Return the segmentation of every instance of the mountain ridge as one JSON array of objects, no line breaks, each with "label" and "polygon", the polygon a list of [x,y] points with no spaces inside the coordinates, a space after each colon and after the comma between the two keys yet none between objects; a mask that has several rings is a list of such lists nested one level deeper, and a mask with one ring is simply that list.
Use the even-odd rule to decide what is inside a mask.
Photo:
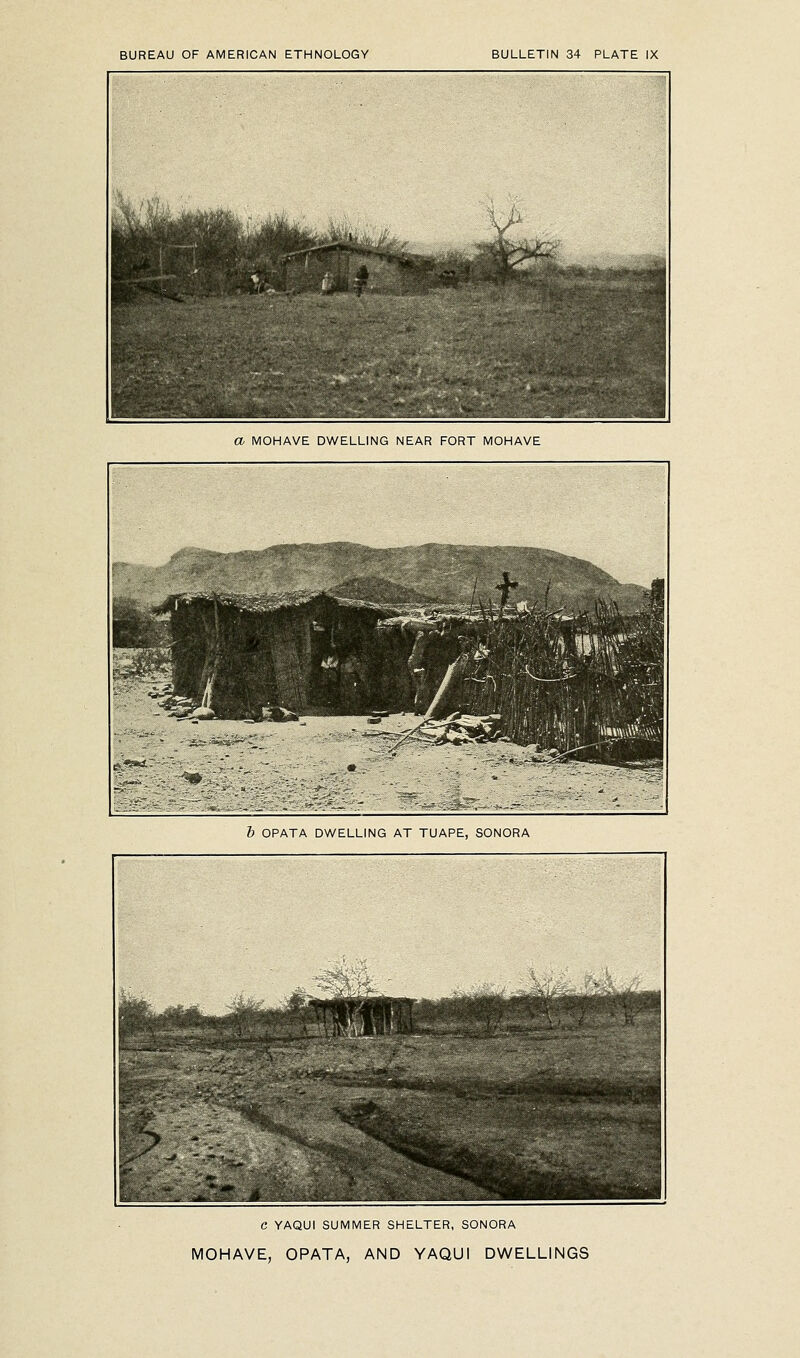
[{"label": "mountain ridge", "polygon": [[549,585],[550,607],[588,608],[599,598],[615,601],[622,611],[636,611],[644,605],[649,592],[642,586],[620,582],[591,562],[545,548],[431,543],[391,548],[377,548],[341,541],[324,543],[284,544],[227,553],[196,547],[180,548],[161,567],[116,561],[111,568],[114,598],[128,597],[146,608],[160,604],[169,594],[197,589],[256,595],[299,590],[338,590],[344,585],[367,585],[385,595],[374,602],[388,601],[389,596],[406,598],[409,603],[469,603],[473,594],[486,603],[496,599],[496,586],[504,569],[519,583],[511,599],[542,602]]}]

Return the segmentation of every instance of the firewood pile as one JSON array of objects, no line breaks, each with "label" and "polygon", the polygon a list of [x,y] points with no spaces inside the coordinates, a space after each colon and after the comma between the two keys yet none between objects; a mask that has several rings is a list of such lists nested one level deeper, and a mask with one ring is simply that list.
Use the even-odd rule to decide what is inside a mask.
[{"label": "firewood pile", "polygon": [[444,719],[427,721],[422,729],[423,733],[427,733],[433,744],[440,745],[447,743],[455,745],[484,743],[501,739],[501,714],[495,713],[478,716],[456,712]]},{"label": "firewood pile", "polygon": [[[509,739],[502,734],[501,714],[497,713],[475,716],[457,711],[442,719],[425,718],[404,731],[370,729],[364,733],[369,736],[380,736],[394,738],[396,742],[387,753],[391,754],[407,740],[414,739],[430,745],[449,745],[479,744]],[[383,714],[375,714],[367,719],[370,726],[378,725]]]}]

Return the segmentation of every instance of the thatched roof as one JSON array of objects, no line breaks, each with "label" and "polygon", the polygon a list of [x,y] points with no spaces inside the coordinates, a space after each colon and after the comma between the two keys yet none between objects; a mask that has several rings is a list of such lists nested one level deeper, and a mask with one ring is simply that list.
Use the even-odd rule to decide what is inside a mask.
[{"label": "thatched roof", "polygon": [[152,609],[157,616],[171,612],[177,604],[188,605],[198,602],[216,602],[224,607],[229,607],[242,612],[269,614],[285,609],[301,607],[323,599],[331,599],[341,607],[372,612],[382,619],[396,615],[396,609],[368,601],[344,597],[322,590],[292,591],[256,596],[208,590],[196,590],[170,594],[162,603]]},{"label": "thatched roof", "polygon": [[423,613],[401,613],[397,610],[378,624],[381,628],[391,629],[427,631],[433,632],[441,629],[443,625],[467,625],[479,629],[488,625],[489,619],[474,611],[471,615],[467,610],[446,607],[440,610],[428,610]]},{"label": "thatched roof", "polygon": [[349,240],[337,239],[285,253],[280,258],[284,262],[311,254],[327,252],[336,249],[345,250],[352,253],[372,255],[406,264],[431,264],[433,261],[431,257],[404,251],[396,251],[381,247],[372,246]]}]

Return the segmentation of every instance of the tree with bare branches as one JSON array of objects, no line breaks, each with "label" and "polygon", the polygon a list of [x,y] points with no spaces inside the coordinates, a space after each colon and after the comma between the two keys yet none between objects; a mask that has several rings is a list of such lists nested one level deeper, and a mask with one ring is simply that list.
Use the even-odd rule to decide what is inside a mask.
[{"label": "tree with bare branches", "polygon": [[636,1015],[644,1006],[646,1002],[644,996],[640,994],[641,976],[637,973],[627,980],[622,980],[614,977],[606,966],[602,972],[592,978],[597,993],[607,996],[613,1000],[625,1025],[632,1026],[635,1022]]},{"label": "tree with bare branches", "polygon": [[582,987],[574,992],[573,997],[574,1023],[577,1027],[581,1027],[584,1023],[591,1007],[593,999],[598,995],[596,979],[588,970],[584,975]]},{"label": "tree with bare branches", "polygon": [[364,1002],[369,996],[376,993],[369,967],[365,959],[359,958],[351,961],[343,956],[316,976],[315,983],[322,994],[329,999],[341,1000],[342,1004],[336,1008],[336,1017],[342,1031],[349,1037],[357,1037],[362,1025],[361,1018]]},{"label": "tree with bare branches", "polygon": [[332,214],[328,216],[326,231],[327,239],[351,241],[356,245],[363,245],[401,255],[407,248],[407,242],[396,235],[388,225],[372,222],[368,219],[352,218],[346,213]]},{"label": "tree with bare branches", "polygon": [[514,231],[524,222],[523,208],[518,196],[510,194],[504,206],[500,207],[492,196],[487,196],[482,205],[488,224],[494,233],[491,241],[479,243],[478,248],[481,253],[490,258],[498,283],[505,285],[516,269],[536,259],[554,259],[560,247],[561,241],[550,233],[524,236]]},{"label": "tree with bare branches", "polygon": [[362,957],[351,961],[343,956],[315,977],[315,983],[323,995],[332,998],[366,997],[375,993],[375,989],[368,964]]},{"label": "tree with bare branches", "polygon": [[570,981],[565,971],[556,973],[552,967],[538,970],[533,966],[529,966],[527,974],[528,982],[526,989],[521,993],[528,999],[531,1011],[543,1013],[549,1028],[553,1028],[558,1025],[555,1010],[555,1001],[571,993]]}]

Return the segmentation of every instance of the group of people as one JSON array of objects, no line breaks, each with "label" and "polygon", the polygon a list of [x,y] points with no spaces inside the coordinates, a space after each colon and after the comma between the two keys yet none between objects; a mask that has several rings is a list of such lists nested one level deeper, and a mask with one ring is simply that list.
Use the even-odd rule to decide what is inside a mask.
[{"label": "group of people", "polygon": [[[354,278],[354,293],[360,297],[367,287],[370,272],[365,264],[361,264],[356,271]],[[327,296],[332,294],[336,289],[336,285],[333,273],[329,270],[323,276],[321,286],[322,295]]]}]

